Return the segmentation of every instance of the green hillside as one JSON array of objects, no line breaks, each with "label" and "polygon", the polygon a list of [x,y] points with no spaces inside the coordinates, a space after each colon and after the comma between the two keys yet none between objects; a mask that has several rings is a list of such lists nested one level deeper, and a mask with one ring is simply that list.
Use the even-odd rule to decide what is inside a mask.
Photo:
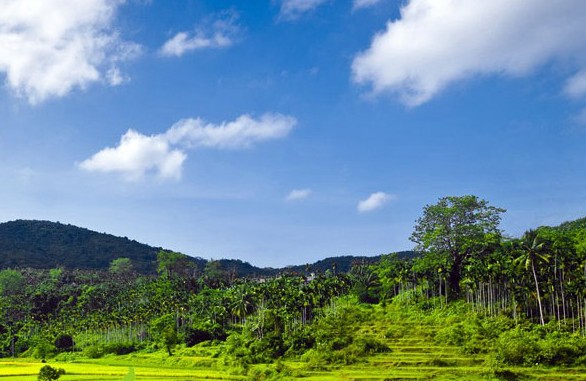
[{"label": "green hillside", "polygon": [[156,269],[156,253],[162,249],[149,246],[127,238],[122,238],[103,233],[99,233],[80,227],[47,221],[25,220],[18,220],[0,224],[0,268],[18,268],[27,267],[44,269],[57,267],[85,269],[106,269],[112,260],[121,257],[126,257],[131,259],[136,270],[143,273],[154,273]]},{"label": "green hillside", "polygon": [[[85,269],[104,270],[108,268],[112,260],[122,257],[131,259],[134,269],[143,274],[155,274],[157,254],[163,248],[150,246],[127,238],[104,233],[100,233],[68,224],[56,222],[32,220],[17,220],[0,224],[0,269],[13,268],[26,268],[49,269],[59,267],[70,269]],[[245,277],[274,276],[280,273],[325,273],[328,269],[347,273],[355,262],[374,263],[379,260],[381,256],[369,257],[342,256],[327,258],[312,264],[295,265],[284,268],[261,268],[237,259],[206,260],[201,258],[188,257],[201,272],[212,263],[216,271],[224,273],[226,277],[239,278]],[[399,255],[406,258],[412,256],[413,252],[404,252]]]}]

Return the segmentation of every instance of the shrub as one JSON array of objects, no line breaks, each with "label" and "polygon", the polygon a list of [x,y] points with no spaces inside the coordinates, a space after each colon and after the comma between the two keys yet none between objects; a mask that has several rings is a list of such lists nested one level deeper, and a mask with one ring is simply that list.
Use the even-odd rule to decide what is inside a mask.
[{"label": "shrub", "polygon": [[544,339],[539,342],[540,352],[539,361],[544,364],[549,365],[566,365],[564,366],[575,364],[580,357],[586,355],[586,341],[580,337],[573,337],[567,334],[557,332],[547,335],[545,339]]},{"label": "shrub", "polygon": [[83,353],[83,354],[89,358],[94,359],[100,358],[106,354],[105,349],[103,345],[95,344],[97,345],[91,345],[84,348]]},{"label": "shrub", "polygon": [[113,343],[115,344],[110,344],[106,346],[105,351],[106,349],[106,353],[110,353],[118,355],[123,355],[131,353],[136,351],[137,349],[134,344],[130,343]]},{"label": "shrub", "polygon": [[33,357],[39,359],[44,359],[48,357],[52,357],[54,354],[56,350],[55,346],[52,345],[48,342],[44,340],[40,340],[35,346],[33,349],[32,354]]},{"label": "shrub", "polygon": [[310,326],[303,326],[296,329],[284,336],[284,345],[287,350],[286,355],[298,355],[303,353],[315,345],[315,336]]},{"label": "shrub", "polygon": [[351,344],[356,355],[361,356],[379,353],[389,352],[390,348],[383,342],[375,338],[369,337],[359,337]]},{"label": "shrub", "polygon": [[504,317],[482,318],[474,316],[466,319],[460,322],[455,322],[446,326],[438,331],[435,336],[435,341],[439,343],[458,346],[463,353],[470,354],[486,353],[492,350],[495,341],[502,333],[510,330],[514,325],[514,320]]},{"label": "shrub", "polygon": [[72,351],[74,347],[74,341],[72,337],[72,336],[66,334],[62,334],[55,339],[55,347],[60,351]]},{"label": "shrub", "polygon": [[49,365],[44,365],[40,370],[38,376],[38,380],[41,381],[51,381],[59,379],[61,375],[65,374],[65,370],[61,368],[54,368]]},{"label": "shrub", "polygon": [[194,325],[193,327],[187,327],[183,333],[183,338],[185,343],[187,347],[191,347],[202,342],[216,340],[225,341],[227,337],[225,330],[223,329],[221,325],[208,322],[205,322]]},{"label": "shrub", "polygon": [[539,355],[540,349],[538,343],[538,337],[534,334],[519,327],[517,327],[509,331],[503,333],[497,341],[495,357],[498,362],[509,365],[523,365],[530,366],[539,362]]},{"label": "shrub", "polygon": [[187,328],[184,333],[184,341],[187,347],[192,347],[195,345],[205,341],[209,341],[213,340],[212,334],[208,331],[200,329],[194,328]]},{"label": "shrub", "polygon": [[555,366],[582,365],[586,354],[586,339],[576,336],[571,335],[570,333],[556,331],[550,332],[542,326],[536,326],[531,329],[518,327],[503,333],[498,339],[495,352],[495,358],[499,363],[507,365],[522,365],[529,366],[540,364]]}]

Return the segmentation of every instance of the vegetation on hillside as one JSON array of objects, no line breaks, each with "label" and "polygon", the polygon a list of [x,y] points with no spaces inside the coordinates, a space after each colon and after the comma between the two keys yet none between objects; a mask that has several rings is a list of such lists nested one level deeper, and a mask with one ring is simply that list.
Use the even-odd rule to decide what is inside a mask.
[{"label": "vegetation on hillside", "polygon": [[[405,258],[395,254],[384,255],[375,263],[357,260],[347,273],[334,268],[321,272],[283,273],[279,276],[241,278],[210,260],[202,269],[179,253],[159,251],[156,258],[156,274],[140,274],[126,256],[111,260],[108,270],[12,268],[0,271],[0,352],[4,357],[23,356],[45,359],[99,358],[109,355],[161,353],[170,358],[209,349],[209,361],[234,373],[257,379],[292,377],[308,372],[332,371],[341,366],[359,367],[364,361],[385,364],[398,361],[407,368],[412,360],[436,368],[466,363],[487,370],[495,379],[512,377],[510,369],[522,366],[586,366],[586,227],[580,221],[529,230],[520,238],[505,238],[497,228],[503,211],[474,196],[441,198],[436,204],[425,207],[411,237],[422,254]],[[418,359],[438,347],[447,355]],[[282,362],[295,361],[304,365],[293,369]],[[398,352],[411,356],[405,360]],[[257,364],[271,364],[264,368]]]},{"label": "vegetation on hillside", "polygon": [[[152,247],[124,237],[119,237],[57,222],[26,220],[17,220],[0,224],[0,269],[28,268],[39,269],[52,269],[56,268],[73,269],[107,270],[114,261],[124,258],[130,261],[133,269],[141,274],[154,275],[158,266],[157,255],[161,248]],[[380,257],[366,257],[344,256],[326,258],[311,264],[292,265],[282,269],[274,268],[260,268],[243,261],[235,259],[206,260],[201,258],[184,256],[192,268],[201,273],[206,266],[212,266],[221,271],[230,273],[233,278],[275,276],[283,272],[292,273],[323,272],[329,269],[342,272],[348,272],[356,260],[375,263]],[[400,256],[408,258],[415,256],[415,252],[400,252]]]}]

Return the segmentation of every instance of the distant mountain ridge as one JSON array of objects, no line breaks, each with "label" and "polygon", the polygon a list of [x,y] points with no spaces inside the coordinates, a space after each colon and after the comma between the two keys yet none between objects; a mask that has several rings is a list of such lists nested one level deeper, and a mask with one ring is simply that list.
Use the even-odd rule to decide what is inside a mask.
[{"label": "distant mountain ridge", "polygon": [[[16,220],[0,224],[0,269],[29,267],[43,269],[61,267],[73,269],[85,269],[106,270],[114,259],[122,257],[131,258],[135,270],[145,274],[155,274],[157,254],[162,248],[154,247],[126,238],[98,232],[68,224],[36,220]],[[369,257],[341,256],[326,258],[315,263],[277,268],[259,268],[241,260],[225,259],[214,261],[218,269],[239,277],[272,276],[285,272],[302,274],[307,273],[322,273],[328,270],[343,272],[349,271],[353,263],[358,261],[371,263],[379,260],[380,256]],[[189,257],[202,271],[209,262],[206,259]],[[413,256],[414,252],[401,252],[399,256],[406,257]]]},{"label": "distant mountain ridge", "polygon": [[107,269],[111,261],[120,257],[127,257],[131,259],[136,270],[142,273],[150,273],[156,270],[156,256],[161,248],[152,247],[127,238],[123,238],[104,233],[100,233],[76,226],[55,222],[32,220],[17,220],[0,224],[0,268],[17,268],[21,267],[42,268],[54,268],[60,266],[66,268],[91,269]]}]

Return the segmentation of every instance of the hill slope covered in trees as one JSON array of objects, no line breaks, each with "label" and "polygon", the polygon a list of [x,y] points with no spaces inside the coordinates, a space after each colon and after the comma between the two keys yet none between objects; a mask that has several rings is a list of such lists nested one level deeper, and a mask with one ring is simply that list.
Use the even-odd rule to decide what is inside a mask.
[{"label": "hill slope covered in trees", "polygon": [[45,269],[59,267],[85,269],[107,269],[111,261],[120,257],[126,257],[131,259],[136,270],[143,273],[154,272],[156,268],[156,253],[162,249],[142,244],[136,241],[90,230],[70,225],[46,221],[28,220],[18,220],[0,224],[0,268],[18,268],[27,267]]},{"label": "hill slope covered in trees", "polygon": [[[13,268],[26,268],[49,269],[59,267],[70,269],[83,269],[106,270],[115,258],[129,258],[132,262],[134,269],[143,274],[156,273],[157,253],[162,249],[137,242],[129,239],[57,222],[30,220],[17,220],[0,224],[0,269]],[[369,257],[342,256],[326,258],[315,263],[294,265],[283,268],[261,268],[240,260],[226,259],[210,261],[200,258],[188,257],[201,272],[210,262],[214,262],[215,269],[238,277],[271,276],[281,273],[323,273],[327,270],[348,272],[354,262],[364,262],[373,263],[379,260],[381,256]],[[402,252],[401,256],[406,257],[413,256],[413,252]]]}]

